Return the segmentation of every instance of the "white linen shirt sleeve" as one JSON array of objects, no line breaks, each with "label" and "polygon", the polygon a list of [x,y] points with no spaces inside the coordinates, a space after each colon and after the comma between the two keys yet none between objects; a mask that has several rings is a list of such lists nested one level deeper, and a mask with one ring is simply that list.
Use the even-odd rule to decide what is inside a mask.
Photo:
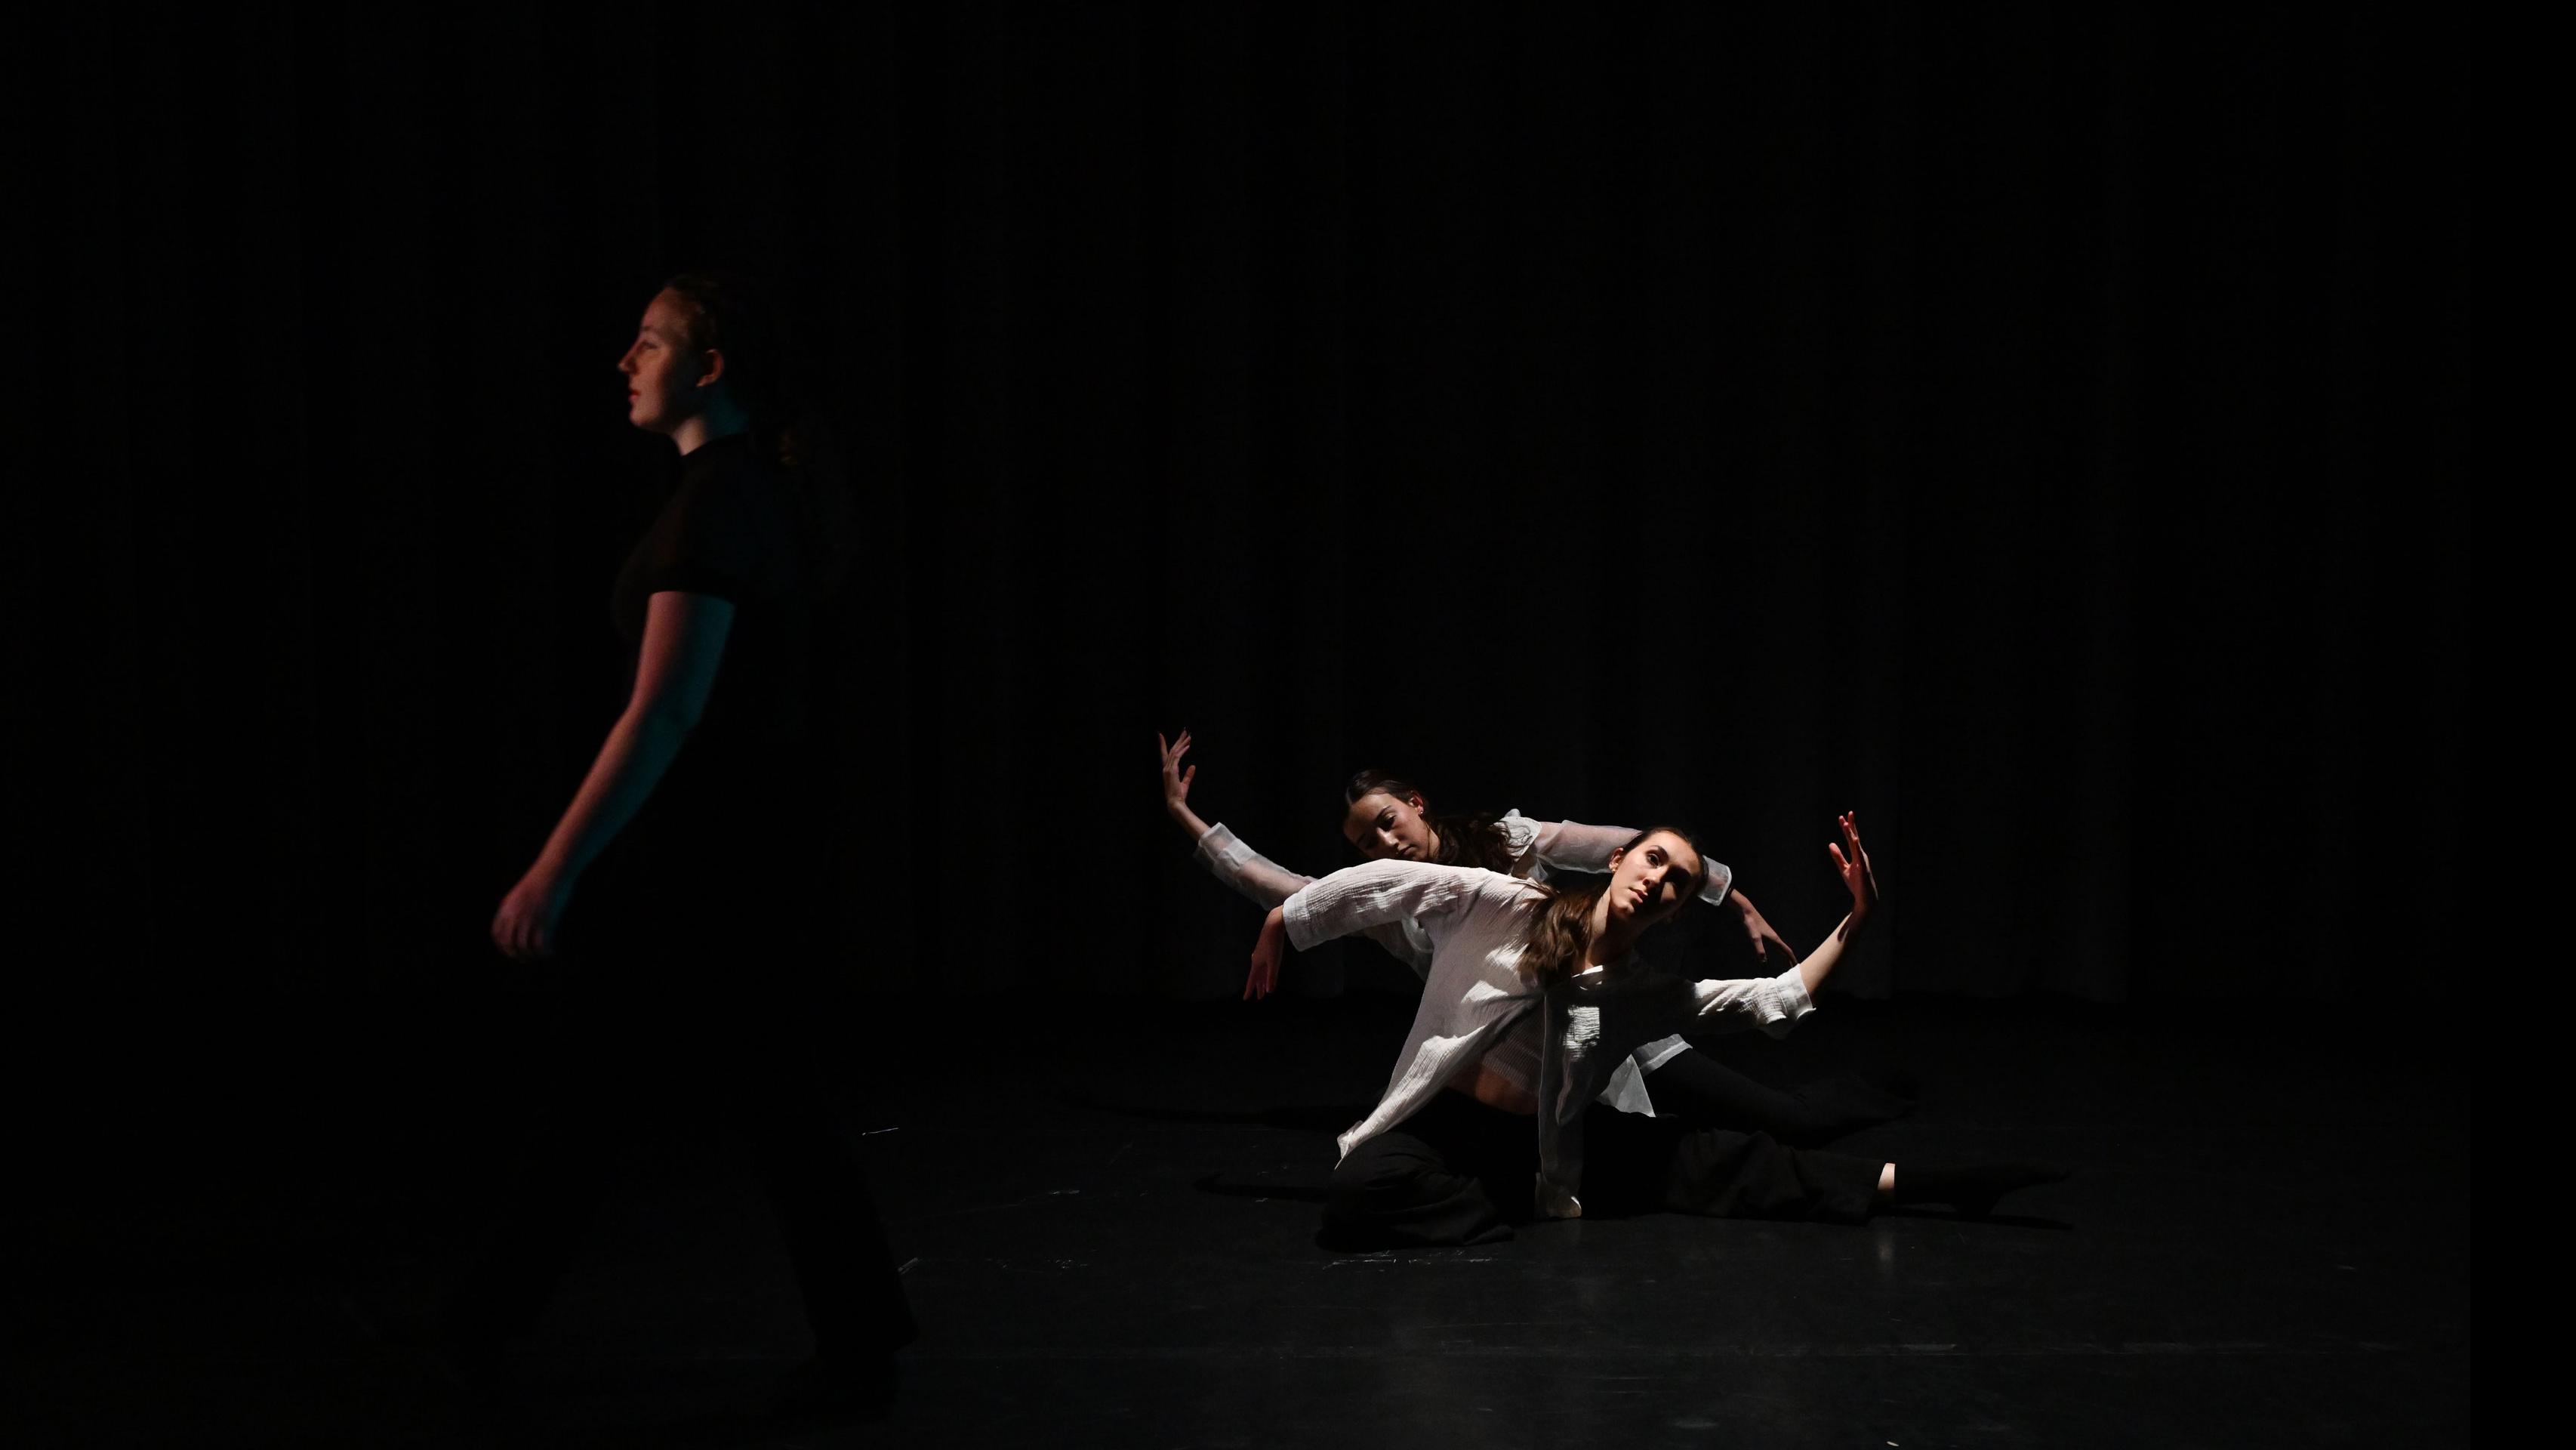
[{"label": "white linen shirt sleeve", "polygon": [[1277,906],[1314,879],[1277,866],[1234,835],[1222,822],[1216,824],[1200,837],[1194,856],[1211,874],[1264,909]]},{"label": "white linen shirt sleeve", "polygon": [[1284,923],[1291,943],[1304,951],[1323,941],[1408,919],[1416,920],[1436,942],[1444,934],[1443,924],[1475,904],[1487,881],[1508,881],[1483,869],[1385,859],[1337,871],[1290,896],[1283,906]]},{"label": "white linen shirt sleeve", "polygon": [[1815,1008],[1799,969],[1794,966],[1775,977],[1731,980],[1703,979],[1690,984],[1696,1019],[1704,1022],[1713,1020],[1728,1028],[1755,1028],[1772,1037],[1782,1037]]},{"label": "white linen shirt sleeve", "polygon": [[[1539,863],[1547,868],[1602,873],[1610,871],[1610,856],[1638,834],[1635,829],[1587,825],[1570,821],[1536,822],[1535,845]],[[1708,873],[1699,898],[1712,905],[1723,904],[1732,889],[1732,869],[1723,863],[1703,858]]]},{"label": "white linen shirt sleeve", "polygon": [[[1265,909],[1279,906],[1315,880],[1274,864],[1237,837],[1222,823],[1216,823],[1201,837],[1194,857],[1219,880]],[[1429,936],[1415,923],[1408,919],[1373,926],[1362,933],[1421,977],[1427,976],[1434,948]]]}]

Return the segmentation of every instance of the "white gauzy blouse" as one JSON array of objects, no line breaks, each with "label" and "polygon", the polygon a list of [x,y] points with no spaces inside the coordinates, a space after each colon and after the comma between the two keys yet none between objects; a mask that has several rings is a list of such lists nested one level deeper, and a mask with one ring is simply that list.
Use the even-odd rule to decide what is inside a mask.
[{"label": "white gauzy blouse", "polygon": [[1644,970],[1631,958],[1572,976],[1544,992],[1521,972],[1530,905],[1543,894],[1528,881],[1476,868],[1388,860],[1346,869],[1300,889],[1283,904],[1285,932],[1298,949],[1410,919],[1432,944],[1424,995],[1384,1097],[1371,1114],[1338,1138],[1342,1155],[1413,1115],[1532,1009],[1545,1010],[1537,1118],[1539,1211],[1553,1217],[1579,1217],[1583,1114],[1615,1067],[1628,1064],[1637,1044],[1673,1033],[1699,1019],[1722,1019],[1780,1036],[1813,1008],[1796,967],[1775,978],[1687,981]]},{"label": "white gauzy blouse", "polygon": [[[1600,873],[1610,871],[1610,857],[1637,834],[1634,830],[1561,821],[1535,821],[1512,809],[1496,823],[1512,856],[1511,876],[1545,882],[1551,869]],[[1219,879],[1266,909],[1276,906],[1314,880],[1271,863],[1218,822],[1200,838],[1196,858]],[[1654,1109],[1643,1077],[1688,1047],[1677,1034],[1639,1047],[1627,1064],[1615,1071],[1604,1091],[1604,1100],[1623,1111],[1652,1116]],[[1428,973],[1433,945],[1418,923],[1409,918],[1372,927],[1363,933],[1422,976]],[[1705,860],[1708,874],[1700,898],[1713,905],[1723,904],[1731,890],[1731,867]]]}]

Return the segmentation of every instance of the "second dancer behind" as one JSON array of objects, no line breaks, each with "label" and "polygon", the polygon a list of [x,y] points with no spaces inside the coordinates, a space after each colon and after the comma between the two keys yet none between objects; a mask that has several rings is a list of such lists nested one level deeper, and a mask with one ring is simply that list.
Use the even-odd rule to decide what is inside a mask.
[{"label": "second dancer behind", "polygon": [[[1913,1105],[1902,1083],[1844,1075],[1790,1089],[1761,1083],[1673,1035],[1640,1045],[1603,1083],[1602,1100],[1626,1112],[1672,1118],[1691,1126],[1765,1132],[1792,1143],[1819,1143],[1905,1114]],[[1435,816],[1417,786],[1381,772],[1363,769],[1345,786],[1343,834],[1364,857],[1479,867],[1542,883],[1552,870],[1603,873],[1634,832],[1625,828],[1529,819],[1518,813]],[[1193,741],[1186,730],[1175,741],[1159,738],[1165,811],[1197,844],[1196,857],[1210,873],[1263,908],[1275,908],[1315,880],[1270,862],[1223,825],[1203,822],[1188,804],[1197,766],[1181,764]],[[1738,890],[1727,866],[1708,862],[1697,895],[1741,922],[1759,960],[1793,962],[1796,955]],[[1433,958],[1433,941],[1422,923],[1404,916],[1361,933],[1423,977]],[[1248,982],[1246,996],[1267,994],[1269,984]]]}]

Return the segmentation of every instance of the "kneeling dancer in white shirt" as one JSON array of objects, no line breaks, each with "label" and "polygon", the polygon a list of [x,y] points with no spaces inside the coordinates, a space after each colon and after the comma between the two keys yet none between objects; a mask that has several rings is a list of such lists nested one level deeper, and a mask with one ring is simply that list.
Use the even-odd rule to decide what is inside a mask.
[{"label": "kneeling dancer in white shirt", "polygon": [[1638,1046],[1707,1018],[1782,1034],[1799,1019],[1878,899],[1853,817],[1840,818],[1845,845],[1828,847],[1854,902],[1850,914],[1812,955],[1775,978],[1689,981],[1648,971],[1635,961],[1636,940],[1700,892],[1707,867],[1688,833],[1665,826],[1641,832],[1611,856],[1607,884],[1572,892],[1475,868],[1386,859],[1335,873],[1299,891],[1267,916],[1252,961],[1257,984],[1275,980],[1282,952],[1410,917],[1431,936],[1433,954],[1423,999],[1385,1095],[1368,1117],[1344,1134],[1326,1205],[1323,1242],[1344,1249],[1477,1243],[1509,1236],[1515,1220],[1662,1209],[1716,1216],[1861,1221],[1881,1203],[1933,1202],[1980,1216],[2006,1191],[2063,1177],[2064,1170],[2036,1162],[1909,1166],[1779,1145],[1768,1133],[1706,1129],[1592,1108],[1609,1075]]},{"label": "kneeling dancer in white shirt", "polygon": [[[1818,1143],[1903,1115],[1914,1106],[1901,1080],[1839,1076],[1789,1089],[1768,1086],[1711,1058],[1676,1035],[1640,1044],[1607,1078],[1601,1100],[1628,1112],[1672,1118],[1691,1126],[1770,1132],[1785,1143]],[[1362,856],[1480,867],[1544,883],[1552,870],[1607,872],[1612,855],[1637,834],[1632,829],[1526,818],[1519,813],[1434,816],[1418,787],[1383,772],[1364,769],[1353,776],[1343,792],[1345,838]],[[1190,837],[1206,870],[1265,909],[1276,907],[1315,879],[1278,867],[1223,825],[1204,822],[1188,805],[1197,766],[1180,767],[1192,741],[1186,730],[1173,742],[1158,736],[1166,812]],[[1703,859],[1697,896],[1740,920],[1758,958],[1792,960],[1795,955],[1738,889],[1725,865]],[[1404,919],[1369,928],[1364,934],[1426,979],[1433,955],[1431,937],[1419,923]],[[1252,981],[1245,996],[1266,995],[1267,985]]]}]

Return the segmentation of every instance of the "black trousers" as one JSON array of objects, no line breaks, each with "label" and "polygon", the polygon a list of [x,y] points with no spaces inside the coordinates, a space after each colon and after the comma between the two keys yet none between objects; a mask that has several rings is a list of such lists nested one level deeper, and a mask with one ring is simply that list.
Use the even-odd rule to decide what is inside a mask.
[{"label": "black trousers", "polygon": [[1779,1088],[1759,1083],[1695,1047],[1676,1054],[1646,1076],[1646,1085],[1658,1117],[1672,1118],[1688,1126],[1768,1134],[1791,1145],[1817,1143],[1901,1116],[1911,1107],[1904,1099],[1851,1075],[1831,1078],[1796,1088]]},{"label": "black trousers", "polygon": [[820,1356],[877,1357],[912,1339],[915,1329],[858,1153],[839,1119],[823,1068],[824,1053],[847,1054],[858,1039],[847,1012],[816,1010],[826,996],[798,977],[793,955],[807,943],[746,912],[712,922],[701,912],[654,911],[631,879],[595,907],[586,932],[566,931],[572,969],[542,1007],[549,1024],[527,1103],[526,1142],[500,1196],[487,1241],[446,1307],[446,1334],[463,1343],[496,1341],[531,1327],[561,1279],[619,1164],[658,1138],[674,1118],[709,1110],[743,1137],[782,1232]]},{"label": "black trousers", "polygon": [[[1321,1243],[1347,1250],[1484,1243],[1510,1237],[1513,1225],[1532,1218],[1537,1129],[1530,1118],[1500,1111],[1459,1092],[1445,1090],[1408,1119],[1356,1148],[1335,1168],[1328,1194]],[[1609,1216],[1660,1210],[1726,1217],[1862,1222],[1872,1209],[1881,1161],[1782,1146],[1768,1133],[1692,1128],[1671,1119],[1626,1115],[1595,1105],[1586,1121],[1584,1201],[1587,1214]]]}]

